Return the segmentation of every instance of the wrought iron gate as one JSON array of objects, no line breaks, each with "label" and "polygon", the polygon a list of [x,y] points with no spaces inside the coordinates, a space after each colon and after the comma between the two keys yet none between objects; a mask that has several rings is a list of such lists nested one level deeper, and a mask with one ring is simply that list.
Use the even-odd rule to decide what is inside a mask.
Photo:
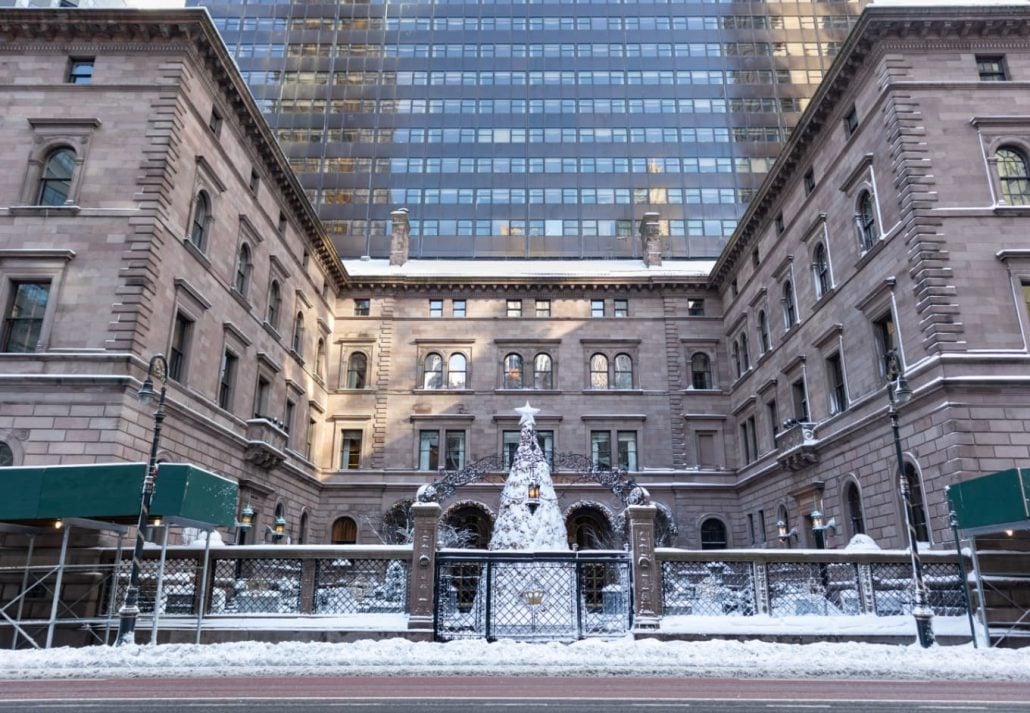
[{"label": "wrought iron gate", "polygon": [[511,639],[527,641],[570,641],[590,637],[621,636],[631,626],[632,594],[630,560],[625,552],[554,553],[499,553],[480,550],[438,553],[436,569],[435,636],[440,642],[461,639]]}]

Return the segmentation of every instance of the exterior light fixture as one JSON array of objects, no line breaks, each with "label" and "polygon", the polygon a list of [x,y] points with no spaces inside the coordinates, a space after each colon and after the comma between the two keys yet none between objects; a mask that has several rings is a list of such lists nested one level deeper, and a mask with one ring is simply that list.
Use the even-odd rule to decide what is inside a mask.
[{"label": "exterior light fixture", "polygon": [[527,506],[531,514],[534,514],[539,506],[540,502],[540,483],[535,478],[529,482],[527,490]]},{"label": "exterior light fixture", "polygon": [[54,524],[54,528],[56,529],[60,529],[64,527],[63,519],[59,518],[55,520]]},{"label": "exterior light fixture", "polygon": [[777,523],[778,538],[781,543],[785,543],[789,548],[791,540],[797,540],[798,536],[796,528],[791,528],[788,530],[786,522],[780,519]]},{"label": "exterior light fixture", "polygon": [[243,507],[240,513],[240,518],[237,523],[237,527],[244,530],[251,528],[255,512],[249,503]]},{"label": "exterior light fixture", "polygon": [[837,530],[837,525],[835,519],[831,518],[828,522],[824,521],[823,514],[818,509],[814,509],[809,516],[812,522],[812,531],[815,538],[817,549],[825,549],[825,541],[826,531],[829,530],[835,535]]},{"label": "exterior light fixture", "polygon": [[275,518],[273,526],[268,527],[268,531],[271,535],[274,541],[278,543],[285,537],[287,523],[285,519],[281,514]]}]

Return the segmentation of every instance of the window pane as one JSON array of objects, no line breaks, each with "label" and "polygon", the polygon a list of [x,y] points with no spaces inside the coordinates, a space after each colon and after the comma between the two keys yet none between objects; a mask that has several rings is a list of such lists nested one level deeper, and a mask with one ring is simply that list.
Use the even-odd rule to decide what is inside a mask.
[{"label": "window pane", "polygon": [[602,354],[596,354],[591,357],[590,363],[591,381],[591,388],[598,389],[607,389],[609,384],[608,371],[608,360],[606,356]]},{"label": "window pane", "polygon": [[443,385],[443,364],[442,357],[434,352],[426,356],[424,364],[423,381],[423,389],[440,389]]},{"label": "window pane", "polygon": [[445,436],[446,438],[446,458],[445,467],[450,470],[457,470],[463,468],[465,461],[465,431],[447,431]]},{"label": "window pane", "polygon": [[439,435],[437,431],[420,431],[420,443],[419,470],[436,470],[439,466]]},{"label": "window pane", "polygon": [[632,431],[619,431],[617,436],[619,463],[619,468],[630,471],[637,471],[637,449],[636,432]]},{"label": "window pane", "polygon": [[36,351],[42,329],[43,319],[49,295],[50,283],[46,282],[33,283],[22,282],[11,285],[13,294],[5,318],[2,351],[23,353]]},{"label": "window pane", "polygon": [[504,379],[503,388],[508,389],[519,389],[523,388],[523,361],[521,356],[517,354],[509,354],[504,361]]},{"label": "window pane", "polygon": [[343,430],[342,435],[341,460],[341,469],[347,470],[360,468],[360,464],[362,433],[360,430]]},{"label": "window pane", "polygon": [[459,353],[455,353],[450,356],[448,363],[448,388],[457,389],[462,389],[466,387],[467,379],[467,361],[465,356]]},{"label": "window pane", "polygon": [[592,463],[596,468],[611,469],[611,453],[610,432],[606,431],[591,431],[591,451]]},{"label": "window pane", "polygon": [[520,431],[504,431],[502,435],[502,451],[503,465],[506,470],[510,468],[519,444],[520,436]]},{"label": "window pane", "polygon": [[534,388],[538,389],[549,390],[553,388],[553,380],[552,361],[550,356],[546,354],[538,354],[534,360]]}]

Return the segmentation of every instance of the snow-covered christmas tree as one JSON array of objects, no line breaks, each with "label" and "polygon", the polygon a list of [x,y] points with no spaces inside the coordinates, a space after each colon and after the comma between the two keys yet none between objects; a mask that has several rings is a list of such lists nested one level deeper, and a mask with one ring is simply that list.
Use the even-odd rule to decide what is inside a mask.
[{"label": "snow-covered christmas tree", "polygon": [[540,410],[527,404],[515,410],[521,415],[520,442],[512,460],[508,477],[501,495],[498,514],[489,546],[490,550],[568,551],[566,529],[555,493],[549,464],[538,442],[535,430],[535,416]]}]

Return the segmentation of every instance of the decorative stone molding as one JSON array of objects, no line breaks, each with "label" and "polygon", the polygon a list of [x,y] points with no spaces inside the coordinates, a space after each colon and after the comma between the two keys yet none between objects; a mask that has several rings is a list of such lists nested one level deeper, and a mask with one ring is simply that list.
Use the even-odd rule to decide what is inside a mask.
[{"label": "decorative stone molding", "polygon": [[256,418],[246,421],[247,428],[246,433],[247,443],[244,455],[245,460],[267,470],[275,467],[282,463],[286,457],[284,451],[288,439],[287,435],[280,426],[265,418]]},{"label": "decorative stone molding", "polygon": [[815,423],[809,422],[799,422],[793,419],[789,419],[783,423],[784,430],[776,434],[776,446],[780,453],[776,460],[780,465],[792,471],[800,470],[819,462],[819,456],[817,450],[818,441],[815,437]]}]

